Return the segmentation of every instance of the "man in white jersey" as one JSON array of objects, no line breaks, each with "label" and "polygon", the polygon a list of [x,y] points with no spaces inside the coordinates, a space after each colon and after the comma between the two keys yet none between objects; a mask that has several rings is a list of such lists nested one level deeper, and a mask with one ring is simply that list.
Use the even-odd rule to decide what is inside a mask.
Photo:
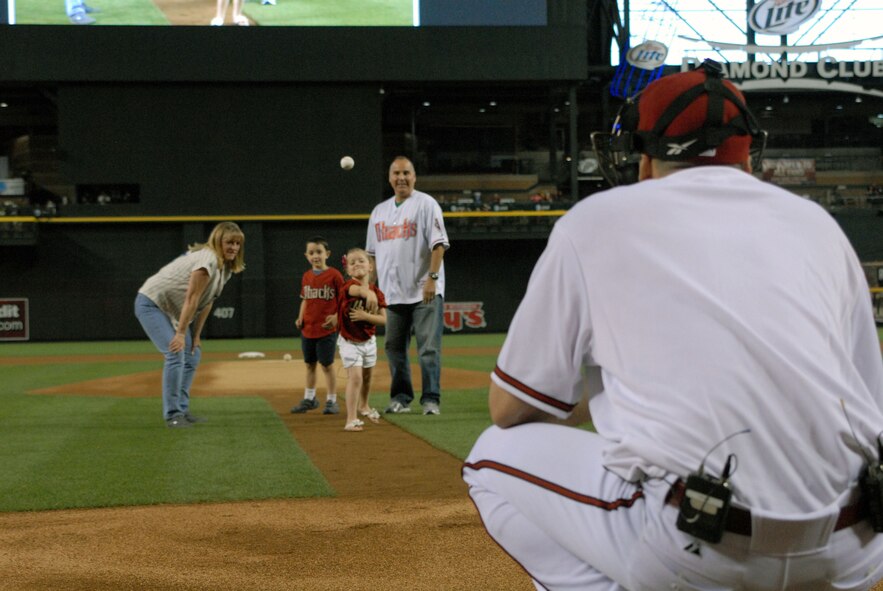
[{"label": "man in white jersey", "polygon": [[385,334],[385,349],[391,373],[390,401],[386,413],[409,412],[414,395],[408,353],[412,328],[415,336],[421,370],[422,390],[420,401],[424,415],[438,415],[440,411],[440,381],[445,279],[443,260],[444,253],[450,246],[440,205],[428,194],[415,190],[416,176],[412,162],[403,155],[394,159],[389,169],[389,182],[396,194],[375,207],[369,219],[365,251],[374,259],[379,288],[384,292],[388,306]]},{"label": "man in white jersey", "polygon": [[[638,184],[611,189],[581,201],[556,223],[513,320],[490,382],[489,405],[494,425],[480,436],[464,465],[464,478],[489,534],[530,574],[538,590],[774,590],[869,589],[883,577],[883,537],[874,533],[860,476],[879,463],[877,438],[883,427],[883,364],[866,282],[852,246],[829,214],[815,204],[750,176],[749,144],[761,133],[736,87],[721,79],[712,65],[663,78],[647,87],[640,99],[636,145],[642,153]],[[598,433],[568,426],[588,419],[587,409]]]}]

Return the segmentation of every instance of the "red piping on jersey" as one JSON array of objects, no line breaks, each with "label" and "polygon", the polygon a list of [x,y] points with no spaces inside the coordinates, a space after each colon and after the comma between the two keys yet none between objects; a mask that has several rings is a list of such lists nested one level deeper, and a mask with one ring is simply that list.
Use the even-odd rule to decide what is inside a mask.
[{"label": "red piping on jersey", "polygon": [[474,463],[464,463],[463,468],[478,470],[485,468],[495,470],[520,479],[560,495],[577,502],[599,508],[608,511],[613,511],[622,507],[629,508],[638,500],[644,498],[643,490],[639,489],[634,492],[630,498],[622,498],[611,501],[607,501],[579,493],[513,467],[490,460],[481,460]]},{"label": "red piping on jersey", "polygon": [[576,405],[563,402],[541,393],[533,389],[505,373],[497,365],[494,370],[494,374],[502,380],[525,394],[543,403],[567,412],[571,412]]}]

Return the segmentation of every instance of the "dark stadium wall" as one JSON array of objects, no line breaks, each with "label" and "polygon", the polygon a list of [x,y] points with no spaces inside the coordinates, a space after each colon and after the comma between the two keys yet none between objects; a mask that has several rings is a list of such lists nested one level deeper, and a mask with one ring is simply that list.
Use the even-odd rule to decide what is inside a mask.
[{"label": "dark stadium wall", "polygon": [[[63,177],[75,185],[134,184],[140,188],[139,202],[108,207],[79,205],[68,209],[65,215],[206,215],[363,213],[371,209],[383,190],[382,164],[381,99],[376,86],[358,85],[263,84],[259,85],[197,84],[64,84],[58,91],[59,143],[60,167]],[[339,159],[350,154],[358,165],[348,172],[340,168]]]},{"label": "dark stadium wall", "polygon": [[[145,279],[186,249],[188,244],[205,240],[214,223],[181,223],[41,224],[39,243],[35,246],[0,246],[0,285],[2,298],[28,298],[31,341],[139,339],[145,338],[132,312],[134,296]],[[306,240],[317,233],[329,239],[332,250],[330,264],[341,270],[340,258],[348,247],[365,245],[366,220],[351,221],[283,222],[239,222],[246,235],[246,270],[232,279],[217,302],[204,334],[207,338],[268,337],[294,337],[300,279],[308,266],[303,254]],[[453,234],[445,262],[447,278],[447,302],[453,309],[446,321],[448,332],[505,332],[523,295],[529,276],[545,245],[545,239],[469,239]],[[883,260],[878,236],[883,235],[883,216],[837,216],[862,261]]]},{"label": "dark stadium wall", "polygon": [[[0,246],[0,297],[29,299],[31,341],[144,339],[131,310],[140,283],[192,243],[205,238],[213,224],[170,221],[168,216],[269,216],[283,214],[367,214],[387,193],[382,131],[382,85],[395,82],[460,83],[527,82],[541,84],[586,78],[586,4],[578,0],[550,0],[546,27],[161,27],[81,27],[20,25],[0,27],[0,84],[43,86],[58,106],[58,156],[61,176],[72,185],[138,184],[139,202],[109,205],[73,204],[65,207],[61,216],[160,217],[164,220],[117,223],[66,223],[62,218],[38,225],[40,236],[36,246]],[[365,220],[315,223],[244,220],[248,269],[230,282],[205,330],[208,337],[293,336],[299,278],[305,269],[303,242],[317,231],[329,237],[337,257],[347,245],[364,244]],[[505,330],[543,243],[539,240],[457,242],[446,257],[449,281],[448,301],[466,303],[453,317],[458,330]],[[343,173],[337,163],[347,153],[357,160],[354,170]]]},{"label": "dark stadium wall", "polygon": [[118,26],[84,27],[28,25],[0,27],[0,80],[27,82],[114,81],[189,82],[202,81],[253,82],[294,81],[308,82],[411,81],[573,80],[585,78],[587,63],[586,2],[578,0],[549,0],[547,26],[336,27],[266,27]]},{"label": "dark stadium wall", "polygon": [[[0,246],[0,282],[3,298],[28,298],[31,341],[115,340],[145,338],[133,314],[134,295],[145,279],[185,250],[188,244],[205,240],[214,223],[109,223],[101,224],[41,224],[39,242],[36,246]],[[207,338],[268,337],[297,337],[294,322],[298,312],[300,279],[309,266],[303,255],[306,240],[317,233],[329,239],[332,250],[330,264],[341,270],[341,257],[348,247],[365,245],[366,220],[334,222],[239,222],[246,236],[246,271],[233,277],[217,301],[204,333]],[[460,240],[455,235],[445,259],[448,304],[457,304],[448,316],[449,332],[504,332],[521,299],[531,271],[544,246],[544,239],[492,240]]]},{"label": "dark stadium wall", "polygon": [[862,262],[883,261],[883,210],[865,209],[854,209],[844,208],[834,214],[836,220],[846,235]]}]

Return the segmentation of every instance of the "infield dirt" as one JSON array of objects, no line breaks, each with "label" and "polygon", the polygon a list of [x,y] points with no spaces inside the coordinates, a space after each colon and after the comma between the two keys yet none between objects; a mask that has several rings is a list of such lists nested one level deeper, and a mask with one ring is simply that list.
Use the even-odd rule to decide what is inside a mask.
[{"label": "infield dirt", "polygon": [[[171,25],[208,25],[211,19],[215,16],[216,8],[216,3],[212,0],[154,0],[154,4],[163,12]],[[228,9],[226,17],[229,22],[231,9]]]}]

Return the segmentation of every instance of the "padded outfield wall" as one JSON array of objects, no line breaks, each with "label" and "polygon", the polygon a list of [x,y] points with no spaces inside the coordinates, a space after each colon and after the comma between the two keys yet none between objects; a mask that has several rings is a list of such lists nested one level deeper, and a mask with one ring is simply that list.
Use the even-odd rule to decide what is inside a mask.
[{"label": "padded outfield wall", "polygon": [[[0,311],[6,298],[28,301],[28,338],[39,341],[144,338],[131,310],[135,292],[143,280],[193,242],[205,239],[216,215],[244,224],[248,269],[231,281],[206,328],[207,337],[295,336],[298,280],[307,266],[302,254],[305,238],[318,232],[327,236],[337,254],[364,241],[367,212],[388,193],[384,172],[381,87],[398,82],[566,85],[586,80],[588,36],[584,1],[550,0],[547,27],[321,28],[100,27],[0,26],[0,84],[45,86],[58,109],[58,167],[72,185],[138,184],[139,202],[111,206],[80,204],[67,208],[57,220],[41,221],[35,246],[0,246]],[[505,331],[546,240],[542,231],[514,238],[500,234],[494,239],[452,234],[453,247],[446,257],[450,330]],[[883,218],[841,218],[841,222],[864,260],[879,260]],[[331,221],[268,220],[291,215],[354,216]],[[344,174],[336,165],[343,153],[356,157],[356,168]],[[100,223],[65,223],[63,217],[117,217]]]},{"label": "padded outfield wall", "polygon": [[[194,242],[204,240],[215,222],[65,223],[41,223],[37,246],[0,246],[0,298],[28,299],[30,341],[135,339],[145,338],[132,312],[135,294],[144,280]],[[303,254],[306,238],[318,233],[328,238],[334,253],[329,262],[340,269],[340,257],[349,246],[364,245],[367,215],[361,219],[252,221],[238,220],[246,235],[246,270],[230,281],[206,326],[205,337],[293,337],[298,334],[293,324],[299,308],[299,280],[308,266]],[[447,281],[446,332],[505,332],[519,303],[533,267],[547,240],[541,224],[520,226],[523,235],[490,239],[456,230],[463,220],[448,218],[452,246],[445,258]],[[836,216],[863,261],[882,260],[883,217],[866,214]]]},{"label": "padded outfield wall", "polygon": [[[0,85],[30,85],[44,89],[57,109],[57,155],[60,174],[71,186],[138,185],[138,201],[105,206],[81,202],[64,207],[57,219],[39,221],[36,245],[0,246],[0,298],[27,299],[29,338],[37,341],[144,338],[132,314],[133,298],[142,281],[192,243],[205,238],[218,215],[242,223],[246,235],[247,271],[231,280],[205,330],[208,337],[295,335],[299,279],[306,268],[303,250],[305,238],[318,232],[329,238],[337,256],[348,246],[364,244],[367,214],[387,194],[382,125],[383,86],[398,83],[567,85],[587,78],[587,5],[577,0],[549,0],[547,26],[433,27],[87,27],[19,25],[0,27]],[[457,240],[446,258],[448,282],[449,319],[452,330],[505,330],[544,241],[542,235],[515,240]],[[332,221],[295,221],[270,218],[290,216],[356,216]],[[354,156],[357,167],[344,174],[336,164],[344,153]],[[111,220],[76,222],[98,216]]]},{"label": "padded outfield wall", "polygon": [[[0,246],[0,298],[28,299],[29,340],[35,341],[139,339],[144,335],[132,312],[136,291],[147,277],[185,250],[187,244],[204,240],[215,222],[98,223],[82,224],[41,223],[37,246]],[[309,267],[303,253],[306,239],[315,234],[325,235],[334,251],[329,263],[340,269],[340,257],[349,246],[364,245],[367,219],[324,221],[238,221],[246,235],[246,271],[233,277],[216,304],[205,330],[206,338],[261,337],[293,337],[299,335],[293,323],[298,313],[300,278]],[[455,235],[445,261],[447,280],[447,332],[505,332],[522,295],[530,273],[546,242],[540,237],[503,240],[458,239]]]},{"label": "padded outfield wall", "polygon": [[[57,148],[52,147],[63,182],[71,186],[136,186],[140,198],[123,212],[95,211],[95,215],[180,215],[326,213],[366,213],[385,193],[382,128],[384,87],[397,84],[525,84],[543,87],[578,83],[588,76],[586,4],[575,0],[548,0],[547,26],[335,27],[266,27],[118,26],[94,27],[22,25],[0,27],[0,87],[23,85],[40,89],[57,111]],[[342,177],[335,163],[347,153],[358,163],[352,172]],[[65,215],[90,215],[82,208]]]}]

